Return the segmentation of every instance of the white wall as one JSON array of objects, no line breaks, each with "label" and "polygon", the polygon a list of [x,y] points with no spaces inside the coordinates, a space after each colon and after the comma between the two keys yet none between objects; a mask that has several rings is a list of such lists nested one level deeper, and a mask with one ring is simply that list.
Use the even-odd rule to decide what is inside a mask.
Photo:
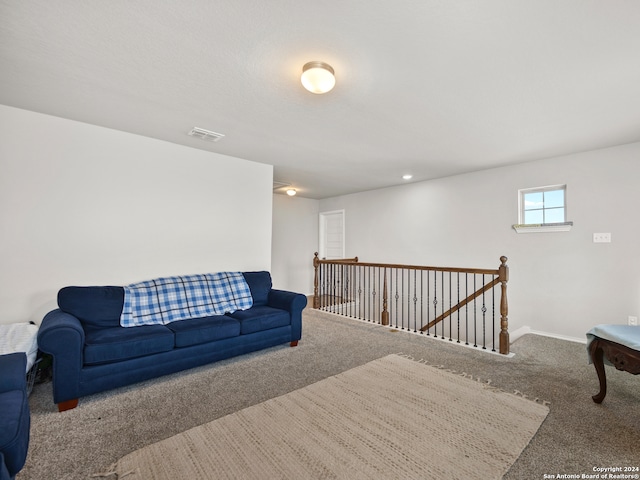
[{"label": "white wall", "polygon": [[296,196],[292,197],[276,194],[273,197],[273,229],[272,260],[272,277],[275,288],[294,291],[308,295],[313,294],[313,254],[318,250],[318,211],[319,201]]},{"label": "white wall", "polygon": [[0,105],[0,256],[0,324],[32,320],[38,322],[47,311],[54,308],[58,289],[67,285],[121,285],[154,277],[224,270],[244,270],[271,269],[272,166],[265,165],[117,131]]},{"label": "white wall", "polygon": [[[363,261],[483,268],[498,268],[500,255],[509,257],[510,279],[508,288],[510,331],[526,326],[534,330],[580,339],[591,326],[601,323],[626,323],[628,315],[640,315],[640,256],[637,252],[640,233],[638,210],[640,203],[640,143],[623,146],[385,189],[320,200],[320,211],[346,209],[346,257],[357,256]],[[571,232],[518,234],[510,226],[518,221],[518,189],[567,183],[568,220],[575,223]],[[612,232],[612,244],[594,244],[591,237],[594,232]]]}]

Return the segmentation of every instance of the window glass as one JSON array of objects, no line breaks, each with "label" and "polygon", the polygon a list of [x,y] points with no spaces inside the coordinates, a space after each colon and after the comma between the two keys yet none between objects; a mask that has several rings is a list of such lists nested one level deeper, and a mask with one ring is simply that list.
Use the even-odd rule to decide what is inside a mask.
[{"label": "window glass", "polygon": [[555,186],[520,190],[520,223],[531,225],[559,223],[564,223],[566,220],[566,197],[565,193],[566,189],[566,185],[559,185]]},{"label": "window glass", "polygon": [[551,190],[553,191],[544,192],[544,208],[564,207],[564,190]]},{"label": "window glass", "polygon": [[543,215],[542,210],[532,210],[530,211],[525,211],[524,222],[522,223],[529,224],[540,224],[544,223]]},{"label": "window glass", "polygon": [[549,209],[544,209],[544,223],[561,223],[565,221],[564,208],[553,208]]},{"label": "window glass", "polygon": [[530,193],[524,193],[524,206],[525,210],[537,209],[541,209],[543,206],[543,192],[534,192]]}]

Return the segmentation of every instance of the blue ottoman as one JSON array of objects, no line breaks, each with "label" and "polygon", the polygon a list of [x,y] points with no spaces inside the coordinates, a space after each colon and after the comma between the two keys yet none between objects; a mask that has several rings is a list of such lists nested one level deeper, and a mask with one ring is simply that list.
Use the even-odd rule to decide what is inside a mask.
[{"label": "blue ottoman", "polygon": [[22,469],[25,463],[28,449],[30,428],[30,414],[28,400],[26,377],[26,369],[27,359],[24,351],[0,356],[0,480],[11,479]]}]

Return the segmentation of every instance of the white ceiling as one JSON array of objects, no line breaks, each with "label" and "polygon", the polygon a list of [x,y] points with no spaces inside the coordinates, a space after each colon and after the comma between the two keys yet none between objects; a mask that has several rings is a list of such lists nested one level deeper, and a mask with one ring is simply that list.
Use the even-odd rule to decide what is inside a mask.
[{"label": "white ceiling", "polygon": [[[154,0],[0,0],[0,103],[142,135],[275,166],[274,180],[294,185],[305,198],[322,198],[400,184],[404,173],[412,173],[415,181],[640,141],[640,0],[424,0],[326,0],[319,2],[296,0],[201,0],[161,2]],[[298,79],[304,62],[322,60],[336,69],[337,87],[325,96],[305,92]],[[218,143],[209,143],[186,135],[195,126],[226,134]]]}]

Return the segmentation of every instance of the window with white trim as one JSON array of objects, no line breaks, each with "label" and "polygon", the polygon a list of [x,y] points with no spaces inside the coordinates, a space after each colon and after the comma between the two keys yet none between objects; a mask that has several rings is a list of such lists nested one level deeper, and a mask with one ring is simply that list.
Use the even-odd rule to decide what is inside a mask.
[{"label": "window with white trim", "polygon": [[553,185],[543,187],[531,188],[519,190],[519,223],[513,226],[520,233],[535,231],[569,231],[573,222],[567,222],[566,185]]}]

